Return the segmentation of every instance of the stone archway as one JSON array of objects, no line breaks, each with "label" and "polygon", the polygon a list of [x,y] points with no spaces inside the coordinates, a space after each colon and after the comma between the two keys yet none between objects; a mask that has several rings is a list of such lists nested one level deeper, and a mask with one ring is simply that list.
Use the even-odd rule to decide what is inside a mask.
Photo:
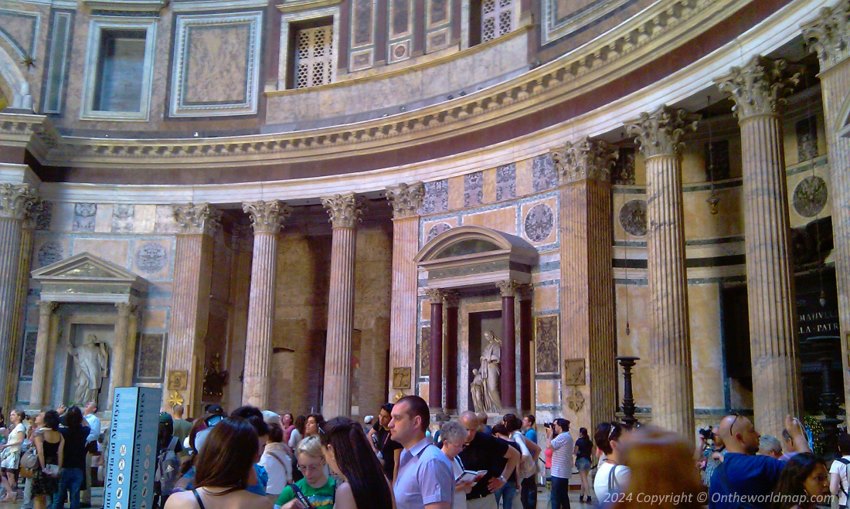
[{"label": "stone archway", "polygon": [[8,107],[19,107],[23,106],[25,97],[29,97],[29,93],[30,87],[24,75],[13,57],[0,45],[0,110]]}]

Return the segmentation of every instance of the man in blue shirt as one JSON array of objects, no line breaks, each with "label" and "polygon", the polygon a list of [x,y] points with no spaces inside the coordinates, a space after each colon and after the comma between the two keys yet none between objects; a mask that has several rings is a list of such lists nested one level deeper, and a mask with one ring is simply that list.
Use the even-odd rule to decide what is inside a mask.
[{"label": "man in blue shirt", "polygon": [[[535,509],[537,504],[537,476],[533,475],[525,479],[521,483],[521,500],[523,509]],[[537,442],[537,433],[535,429],[536,417],[532,414],[527,414],[522,421],[522,432],[529,440],[536,444]]]},{"label": "man in blue shirt", "polygon": [[388,426],[392,439],[401,444],[405,448],[400,456],[397,477],[393,486],[397,509],[451,509],[455,485],[451,462],[446,455],[427,438],[425,432],[430,423],[430,415],[427,403],[420,396],[407,396],[400,399],[392,408],[390,422]]},{"label": "man in blue shirt", "polygon": [[[760,436],[749,419],[738,415],[729,415],[722,419],[719,428],[719,433],[726,447],[727,452],[721,465],[716,468],[711,479],[708,502],[710,509],[757,508],[772,506],[773,500],[770,496],[786,463],[769,456],[757,455]],[[810,452],[805,434],[799,421],[789,415],[785,419],[785,428],[794,441],[795,449],[800,452]]]}]

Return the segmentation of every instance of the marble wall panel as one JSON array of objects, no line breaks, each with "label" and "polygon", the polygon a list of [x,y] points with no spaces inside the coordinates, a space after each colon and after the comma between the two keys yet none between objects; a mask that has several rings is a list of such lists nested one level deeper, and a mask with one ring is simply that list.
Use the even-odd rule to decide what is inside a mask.
[{"label": "marble wall panel", "polygon": [[420,230],[421,234],[420,242],[420,246],[422,246],[438,235],[458,225],[458,221],[456,217],[449,217],[447,218],[438,219],[427,221],[422,221]]},{"label": "marble wall panel", "polygon": [[173,209],[171,205],[157,205],[155,210],[154,231],[158,233],[177,233],[177,225],[173,215]]},{"label": "marble wall panel", "polygon": [[101,203],[97,205],[97,211],[95,217],[95,226],[93,231],[100,233],[108,233],[112,232],[113,224],[113,214],[114,204],[107,204]]},{"label": "marble wall panel", "polygon": [[561,405],[560,388],[560,380],[556,379],[541,379],[535,381],[536,391],[536,405]]},{"label": "marble wall panel", "polygon": [[517,206],[510,206],[484,212],[471,214],[463,216],[462,220],[464,225],[473,225],[482,226],[495,229],[506,233],[517,234],[516,222]]},{"label": "marble wall panel", "polygon": [[351,5],[351,31],[349,57],[349,71],[356,71],[369,68],[374,65],[375,51],[375,37],[377,6],[376,0],[352,0]]},{"label": "marble wall panel", "polygon": [[556,285],[547,285],[545,286],[535,286],[533,293],[533,309],[538,312],[541,311],[556,310],[558,309],[559,295],[559,287]]},{"label": "marble wall panel", "polygon": [[555,188],[558,184],[558,175],[551,155],[547,153],[534,158],[532,164],[532,188],[533,192],[540,192]]},{"label": "marble wall panel", "polygon": [[[169,239],[156,240],[140,239],[134,242],[133,247],[133,271],[148,280],[170,280],[170,270],[173,265],[173,241]],[[214,279],[226,279],[219,273],[220,277]]]},{"label": "marble wall panel", "polygon": [[21,356],[19,373],[19,377],[23,379],[31,380],[33,375],[34,369],[36,347],[37,331],[26,331],[24,334],[23,343],[20,354]]},{"label": "marble wall panel", "polygon": [[483,203],[483,172],[480,171],[464,175],[463,179],[464,183],[463,206],[466,208],[478,206]]},{"label": "marble wall panel", "polygon": [[17,58],[22,59],[28,57],[36,58],[38,49],[39,29],[41,18],[40,13],[5,9],[0,9],[0,38],[12,47],[16,53]]},{"label": "marble wall panel", "polygon": [[[653,378],[653,374],[650,364],[649,334],[650,298],[645,279],[641,285],[615,283],[617,347],[617,355],[626,355],[642,357],[634,370],[633,387],[637,407],[650,407]],[[623,395],[621,369],[618,373],[619,387],[619,394]],[[634,283],[639,276],[637,271],[632,271],[631,276]],[[629,325],[628,335],[626,329],[627,321]],[[645,270],[642,277],[645,278]]]},{"label": "marble wall panel", "polygon": [[76,255],[85,252],[111,262],[121,267],[127,268],[130,244],[129,239],[99,238],[73,238],[72,255]]},{"label": "marble wall panel", "polygon": [[449,46],[451,42],[451,28],[453,9],[453,4],[452,0],[426,0],[426,21],[425,25],[426,33],[426,54],[440,50]]},{"label": "marble wall panel", "polygon": [[132,227],[132,231],[136,233],[150,233],[154,232],[156,223],[156,215],[157,205],[134,205],[134,211]]},{"label": "marble wall panel", "polygon": [[715,190],[715,195],[719,200],[717,207],[717,214],[711,214],[709,205],[707,201],[711,195],[710,189],[697,190],[684,193],[683,205],[685,221],[685,240],[706,239],[743,235],[743,207],[741,187],[731,187]]},{"label": "marble wall panel", "polygon": [[692,371],[695,408],[724,408],[724,395],[721,389],[724,384],[724,375],[722,335],[720,300],[718,283],[713,284],[689,285],[688,290],[691,348],[694,367]]},{"label": "marble wall panel", "polygon": [[448,210],[458,210],[464,208],[465,198],[465,176],[458,176],[456,177],[452,177],[448,179]]},{"label": "marble wall panel", "polygon": [[44,201],[43,204],[42,210],[38,217],[36,221],[36,231],[43,231],[50,230],[53,216],[54,203],[49,201]]},{"label": "marble wall panel", "polygon": [[141,315],[141,330],[148,330],[165,329],[167,326],[167,310],[163,309],[152,309],[148,308]]},{"label": "marble wall panel", "polygon": [[387,59],[388,63],[394,63],[409,59],[412,55],[413,14],[414,9],[412,0],[388,0],[389,5],[388,24],[388,55]]},{"label": "marble wall panel", "polygon": [[428,214],[448,211],[448,197],[449,191],[448,180],[438,180],[440,181],[427,182],[424,184],[425,194],[420,212],[423,214]]},{"label": "marble wall panel", "polygon": [[73,217],[72,230],[79,232],[95,232],[97,209],[97,204],[93,203],[73,203]]},{"label": "marble wall panel", "polygon": [[517,170],[515,164],[509,164],[507,165],[501,166],[496,169],[496,200],[500,201],[512,199],[517,196]]},{"label": "marble wall panel", "polygon": [[543,245],[552,243],[558,241],[558,200],[553,197],[545,200],[535,201],[527,203],[523,203],[521,207],[521,221],[523,236],[525,238],[534,245]]},{"label": "marble wall panel", "polygon": [[529,195],[535,192],[533,186],[533,164],[534,158],[530,159],[526,159],[515,163],[516,171],[516,195],[520,197]]},{"label": "marble wall panel", "polygon": [[166,333],[143,333],[139,335],[137,347],[137,358],[135,374],[135,379],[141,382],[158,382],[162,380],[163,376],[163,364],[166,340]]},{"label": "marble wall panel", "polygon": [[67,238],[54,236],[41,237],[36,239],[34,249],[34,256],[32,266],[33,270],[43,267],[62,260],[70,255],[69,241]]},{"label": "marble wall panel", "polygon": [[420,328],[419,359],[419,372],[420,376],[429,376],[430,368],[430,344],[431,326],[424,326]]},{"label": "marble wall panel", "polygon": [[545,316],[538,316],[535,320],[535,365],[537,374],[547,374],[560,373],[560,362],[559,319],[558,315],[549,315]]},{"label": "marble wall panel", "polygon": [[496,168],[492,168],[482,171],[482,203],[488,204],[496,201]]},{"label": "marble wall panel", "polygon": [[131,204],[115,204],[112,208],[112,224],[111,231],[114,233],[131,233],[134,231],[135,215],[135,206]]},{"label": "marble wall panel", "polygon": [[420,318],[423,323],[429,323],[431,315],[430,312],[430,299],[424,298],[419,301],[420,309]]}]

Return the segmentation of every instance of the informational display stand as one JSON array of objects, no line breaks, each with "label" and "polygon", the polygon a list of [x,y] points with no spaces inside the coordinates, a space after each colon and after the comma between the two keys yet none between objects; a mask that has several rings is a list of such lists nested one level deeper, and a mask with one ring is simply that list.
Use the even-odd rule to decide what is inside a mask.
[{"label": "informational display stand", "polygon": [[104,492],[104,507],[111,509],[151,509],[153,501],[154,477],[156,464],[158,419],[162,396],[162,390],[151,388],[128,387],[116,388],[114,394],[112,419],[109,431],[109,441],[107,471]]}]

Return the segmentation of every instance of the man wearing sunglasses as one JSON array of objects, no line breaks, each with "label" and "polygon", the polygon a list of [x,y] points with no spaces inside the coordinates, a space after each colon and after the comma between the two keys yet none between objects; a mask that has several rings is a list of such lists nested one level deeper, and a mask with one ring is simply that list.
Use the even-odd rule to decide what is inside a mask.
[{"label": "man wearing sunglasses", "polygon": [[[758,455],[760,434],[756,431],[753,424],[747,417],[738,415],[728,415],[720,421],[719,434],[725,444],[727,452],[721,465],[717,467],[712,475],[709,492],[709,509],[753,508],[768,507],[771,501],[768,495],[772,492],[786,463],[769,456]],[[785,429],[792,437],[796,452],[811,452],[804,432],[799,420],[788,415],[785,419]]]}]

